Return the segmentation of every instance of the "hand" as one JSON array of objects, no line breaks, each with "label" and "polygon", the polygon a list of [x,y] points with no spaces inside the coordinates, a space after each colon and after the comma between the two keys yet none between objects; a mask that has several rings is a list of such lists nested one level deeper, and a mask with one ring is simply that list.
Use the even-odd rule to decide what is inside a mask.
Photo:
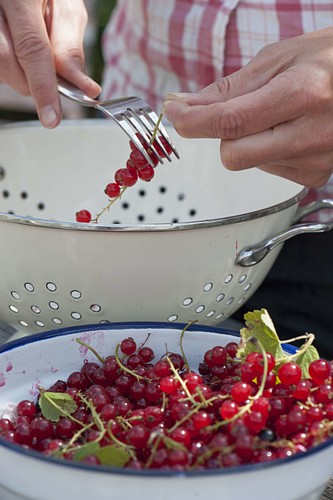
[{"label": "hand", "polygon": [[326,183],[333,171],[333,29],[329,28],[266,46],[242,69],[208,86],[196,94],[170,94],[166,97],[163,112],[172,123],[179,134],[188,138],[201,137],[221,138],[221,159],[226,168],[233,170],[241,170],[256,166],[268,172],[291,180],[308,187],[318,187]]},{"label": "hand", "polygon": [[84,71],[84,60],[83,41],[84,33],[87,22],[87,14],[83,0],[0,0],[0,82],[8,84],[22,95],[32,95],[36,105],[37,112],[42,123],[45,127],[52,128],[59,124],[62,114],[61,103],[57,89],[56,73],[78,86],[91,97],[96,97],[100,91],[99,85],[89,78]]}]

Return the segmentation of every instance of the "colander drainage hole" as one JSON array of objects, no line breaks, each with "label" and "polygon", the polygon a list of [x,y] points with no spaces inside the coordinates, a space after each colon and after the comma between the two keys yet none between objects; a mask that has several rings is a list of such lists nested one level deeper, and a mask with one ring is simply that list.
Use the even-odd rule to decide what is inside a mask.
[{"label": "colander drainage hole", "polygon": [[12,291],[11,294],[12,298],[14,298],[16,300],[20,300],[21,297],[19,293],[15,291]]},{"label": "colander drainage hole", "polygon": [[5,171],[4,167],[0,166],[0,180],[3,180],[5,177]]},{"label": "colander drainage hole", "polygon": [[29,292],[33,292],[35,288],[34,289],[34,285],[29,282],[25,282],[27,283],[24,283],[24,288]]},{"label": "colander drainage hole", "polygon": [[72,318],[76,320],[80,320],[82,317],[80,313],[76,312],[72,312],[71,315]]},{"label": "colander drainage hole", "polygon": [[213,284],[211,283],[206,283],[203,288],[203,289],[205,292],[209,292],[213,287]]},{"label": "colander drainage hole", "polygon": [[168,321],[171,322],[173,322],[177,320],[178,318],[178,316],[176,315],[172,315],[168,317]]},{"label": "colander drainage hole", "polygon": [[54,292],[57,290],[57,286],[52,282],[48,282],[47,284],[46,282],[46,287],[49,291]]},{"label": "colander drainage hole", "polygon": [[200,313],[204,311],[205,307],[204,305],[199,305],[201,306],[198,306],[195,310],[196,313]]},{"label": "colander drainage hole", "polygon": [[8,190],[4,190],[2,193],[2,194],[4,198],[8,198],[10,195],[9,191]]},{"label": "colander drainage hole", "polygon": [[30,307],[32,308],[31,309],[34,313],[39,314],[41,313],[41,310],[38,306],[34,305]]},{"label": "colander drainage hole", "polygon": [[101,310],[101,306],[97,304],[93,304],[90,306],[90,310],[93,312],[100,312]]},{"label": "colander drainage hole", "polygon": [[20,195],[22,199],[27,199],[28,197],[28,193],[24,191],[20,193]]},{"label": "colander drainage hole", "polygon": [[81,298],[82,295],[80,291],[78,290],[72,290],[70,293],[71,297],[75,299],[77,299]]},{"label": "colander drainage hole", "polygon": [[17,313],[19,312],[18,308],[12,305],[10,305],[9,308],[12,312]]}]

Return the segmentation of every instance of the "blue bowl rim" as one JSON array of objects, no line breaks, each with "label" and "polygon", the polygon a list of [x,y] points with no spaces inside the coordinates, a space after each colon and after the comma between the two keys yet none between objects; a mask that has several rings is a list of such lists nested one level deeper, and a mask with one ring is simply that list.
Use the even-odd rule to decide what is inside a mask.
[{"label": "blue bowl rim", "polygon": [[[0,437],[0,447],[6,448],[15,453],[51,464],[73,468],[85,472],[94,472],[123,475],[137,477],[181,477],[185,478],[198,477],[202,477],[249,473],[255,471],[265,470],[273,467],[277,467],[297,461],[315,454],[333,445],[333,437],[321,444],[303,453],[299,453],[286,458],[274,460],[269,462],[236,466],[234,467],[187,471],[183,472],[152,470],[138,470],[105,466],[100,465],[96,466],[84,464],[46,456],[37,451],[26,449],[17,444],[6,441]],[[114,322],[116,323],[91,324],[75,327],[65,327],[31,335],[8,342],[0,347],[0,354],[7,352],[19,347],[56,337],[66,336],[95,330],[160,329],[170,329],[181,330],[188,325],[183,323],[153,322]],[[196,324],[189,325],[188,330],[199,331],[228,335],[236,338],[240,337],[239,331],[234,329]],[[283,347],[289,352],[295,352],[296,348],[287,344]]]}]

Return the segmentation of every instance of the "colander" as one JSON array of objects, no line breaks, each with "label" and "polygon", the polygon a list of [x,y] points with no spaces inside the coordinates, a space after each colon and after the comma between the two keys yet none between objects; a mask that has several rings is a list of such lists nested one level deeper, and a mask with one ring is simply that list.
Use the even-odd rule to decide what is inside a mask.
[{"label": "colander", "polygon": [[333,207],[333,200],[324,200],[301,209],[298,205],[307,192],[302,186],[255,169],[234,173],[221,167],[218,141],[206,139],[191,140],[178,137],[173,139],[182,158],[158,166],[153,180],[148,183],[141,181],[127,190],[98,224],[75,223],[75,211],[85,208],[96,214],[108,203],[103,189],[113,178],[115,170],[124,166],[129,154],[128,140],[121,130],[108,119],[91,119],[79,121],[65,121],[55,130],[44,130],[37,121],[0,127],[0,321],[23,334],[37,333],[45,330],[83,324],[126,321],[144,321],[185,322],[196,320],[201,324],[217,325],[234,313],[257,289],[267,274],[287,238],[306,231],[318,232],[332,229],[332,223],[292,225],[299,216],[326,207]]}]

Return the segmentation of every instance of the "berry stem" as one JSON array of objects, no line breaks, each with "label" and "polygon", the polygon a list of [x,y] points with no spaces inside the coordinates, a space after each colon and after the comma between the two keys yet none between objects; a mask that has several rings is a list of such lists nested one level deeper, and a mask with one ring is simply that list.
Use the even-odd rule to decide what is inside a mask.
[{"label": "berry stem", "polygon": [[190,326],[197,322],[197,320],[192,320],[185,326],[181,333],[180,338],[180,348],[182,356],[184,360],[184,362],[187,368],[190,370],[190,367],[187,359],[185,353],[183,346],[183,340],[185,332],[187,331]]},{"label": "berry stem", "polygon": [[113,203],[119,199],[121,199],[122,194],[124,193],[127,188],[127,186],[124,186],[121,190],[119,195],[116,197],[110,200],[110,202],[97,214],[96,215],[94,219],[91,221],[97,223],[99,219],[105,212],[110,210],[110,208],[113,204]]},{"label": "berry stem", "polygon": [[151,145],[154,141],[155,140],[158,129],[163,117],[163,113],[160,113],[156,124],[154,130],[153,128],[152,136],[150,140]]},{"label": "berry stem", "polygon": [[119,352],[120,344],[117,344],[115,351],[115,357],[117,362],[119,366],[123,371],[128,373],[133,376],[138,380],[147,380],[147,378],[140,375],[135,372],[136,371],[131,370],[124,365],[123,364],[120,359],[119,354]]},{"label": "berry stem", "polygon": [[77,338],[76,341],[76,342],[85,347],[93,353],[102,364],[104,364],[105,360],[93,347],[81,340],[82,339]]}]

